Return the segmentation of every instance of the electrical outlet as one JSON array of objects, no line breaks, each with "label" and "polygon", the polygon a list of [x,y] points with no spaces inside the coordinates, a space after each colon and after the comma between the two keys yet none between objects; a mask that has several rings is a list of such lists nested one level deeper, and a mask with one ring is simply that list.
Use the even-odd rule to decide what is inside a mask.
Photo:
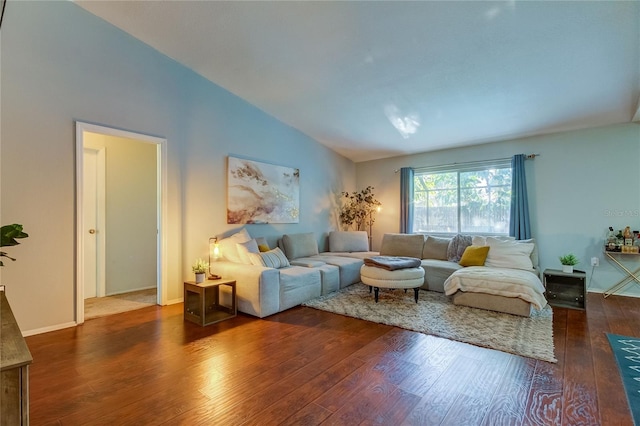
[{"label": "electrical outlet", "polygon": [[599,258],[597,257],[592,257],[591,260],[591,266],[599,266]]}]

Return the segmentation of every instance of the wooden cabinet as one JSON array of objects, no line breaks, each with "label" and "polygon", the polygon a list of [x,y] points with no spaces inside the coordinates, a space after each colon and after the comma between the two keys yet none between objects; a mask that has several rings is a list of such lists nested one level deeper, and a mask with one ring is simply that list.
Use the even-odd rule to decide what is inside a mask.
[{"label": "wooden cabinet", "polygon": [[549,305],[584,310],[586,309],[586,274],[582,271],[574,270],[574,273],[566,273],[560,270],[546,269],[544,272],[544,285],[546,289],[546,295]]},{"label": "wooden cabinet", "polygon": [[0,425],[29,425],[29,366],[32,361],[32,357],[12,312],[6,297],[4,289],[0,289],[0,394]]}]

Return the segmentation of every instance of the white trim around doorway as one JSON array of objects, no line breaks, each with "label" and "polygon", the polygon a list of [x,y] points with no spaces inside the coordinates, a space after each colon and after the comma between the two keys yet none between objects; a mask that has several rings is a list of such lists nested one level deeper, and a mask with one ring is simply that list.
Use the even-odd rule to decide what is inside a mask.
[{"label": "white trim around doorway", "polygon": [[76,324],[82,324],[84,320],[84,250],[83,234],[84,232],[83,219],[83,162],[84,136],[85,132],[132,139],[157,145],[157,223],[158,224],[156,261],[157,267],[157,303],[161,305],[167,305],[167,244],[166,240],[167,232],[167,160],[167,139],[140,133],[112,128],[80,121],[76,121],[76,255],[76,275],[75,279],[76,307],[75,320]]}]

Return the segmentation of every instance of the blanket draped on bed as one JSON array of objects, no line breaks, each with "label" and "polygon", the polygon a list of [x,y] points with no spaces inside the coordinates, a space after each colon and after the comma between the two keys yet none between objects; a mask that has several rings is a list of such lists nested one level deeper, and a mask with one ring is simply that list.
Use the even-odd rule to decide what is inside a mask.
[{"label": "blanket draped on bed", "polygon": [[372,256],[364,259],[364,264],[368,266],[376,267],[385,269],[391,271],[399,269],[413,268],[421,266],[421,260],[416,258],[411,257],[391,256]]},{"label": "blanket draped on bed", "polygon": [[457,291],[485,293],[509,297],[516,297],[531,303],[537,309],[542,309],[547,303],[544,295],[545,289],[538,276],[528,271],[515,269],[471,266],[456,271],[444,282],[445,295],[452,295]]}]

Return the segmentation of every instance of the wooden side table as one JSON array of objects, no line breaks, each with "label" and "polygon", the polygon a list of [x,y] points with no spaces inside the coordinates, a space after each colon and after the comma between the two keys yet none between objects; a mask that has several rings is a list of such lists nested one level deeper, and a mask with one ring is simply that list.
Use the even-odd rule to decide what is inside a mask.
[{"label": "wooden side table", "polygon": [[[229,279],[219,279],[217,280],[211,280],[197,284],[193,281],[184,282],[184,319],[195,323],[204,326],[235,317],[237,313],[236,288],[236,281]],[[222,305],[222,299],[220,290],[222,286],[228,286],[231,290],[231,305]]]}]

